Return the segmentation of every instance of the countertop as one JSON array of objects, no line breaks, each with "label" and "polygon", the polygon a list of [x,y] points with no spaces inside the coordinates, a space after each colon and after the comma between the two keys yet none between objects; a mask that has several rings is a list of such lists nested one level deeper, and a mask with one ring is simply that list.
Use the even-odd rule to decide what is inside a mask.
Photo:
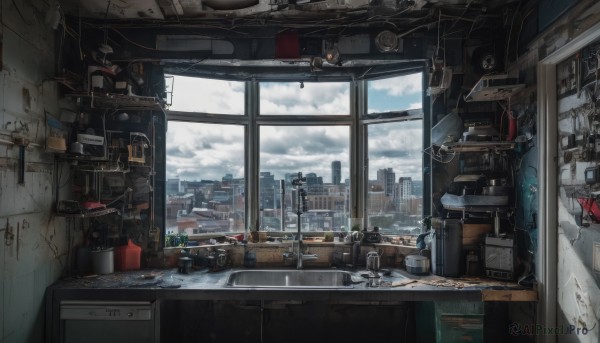
[{"label": "countertop", "polygon": [[91,298],[118,300],[122,298],[183,299],[212,300],[283,300],[351,302],[428,301],[460,300],[479,301],[537,301],[537,293],[536,289],[527,289],[515,283],[480,277],[449,278],[433,275],[415,276],[402,269],[391,269],[391,276],[382,276],[380,287],[368,287],[364,274],[368,272],[363,269],[342,269],[352,272],[352,287],[330,289],[235,287],[226,287],[226,282],[231,272],[245,268],[232,268],[215,272],[205,269],[193,270],[188,274],[179,273],[175,267],[170,269],[148,269],[82,277],[73,277],[60,280],[49,288],[55,300]]}]

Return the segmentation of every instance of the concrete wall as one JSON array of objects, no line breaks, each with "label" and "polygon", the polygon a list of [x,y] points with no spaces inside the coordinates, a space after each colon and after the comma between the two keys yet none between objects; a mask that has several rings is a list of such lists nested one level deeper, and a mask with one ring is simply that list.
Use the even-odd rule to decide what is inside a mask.
[{"label": "concrete wall", "polygon": [[[67,233],[65,220],[52,216],[54,155],[45,152],[45,111],[58,115],[57,84],[50,80],[55,74],[55,33],[45,21],[48,3],[38,0],[2,0],[0,5],[1,19],[0,32],[1,36],[0,109],[0,342],[42,342],[44,331],[44,294],[46,287],[59,278],[65,269],[67,261]],[[25,152],[26,170],[23,184],[19,184],[17,163],[20,149],[10,143],[15,131],[19,131],[31,141]],[[68,168],[64,168],[63,181],[68,177]],[[23,129],[23,125],[28,126],[28,131]]]},{"label": "concrete wall", "polygon": [[[593,270],[593,244],[600,241],[600,224],[584,226],[578,218],[581,213],[581,208],[576,200],[580,190],[589,195],[590,189],[597,186],[586,186],[583,173],[586,167],[597,162],[583,162],[585,158],[576,153],[571,161],[558,146],[547,149],[558,149],[559,159],[556,164],[559,177],[555,181],[559,188],[559,194],[557,198],[558,223],[548,223],[548,227],[538,228],[552,234],[557,232],[557,251],[544,249],[536,253],[557,256],[557,324],[566,328],[572,325],[576,328],[590,330],[586,333],[544,336],[543,341],[574,342],[600,342],[600,336],[600,270]],[[520,130],[526,130],[528,126],[536,129],[537,104],[536,69],[538,62],[562,48],[600,21],[600,4],[596,1],[580,1],[580,2],[525,46],[519,47],[520,54],[510,65],[509,71],[513,74],[518,74],[527,87],[513,102],[514,110],[519,116]],[[558,122],[559,131],[563,132],[576,131],[580,134],[586,130],[586,118],[578,118],[577,130],[572,127],[573,120],[570,115],[564,115],[573,109],[577,110],[582,106],[586,107],[590,99],[581,94],[572,94],[557,98],[558,116],[547,119]],[[522,181],[521,198],[521,206],[532,207],[525,201],[536,196],[529,186],[536,186],[538,175],[532,175],[533,169],[542,164],[546,156],[537,156],[537,150],[532,150],[539,163],[532,163],[531,156],[523,160],[518,177]],[[529,220],[527,212],[536,213],[535,209],[522,208],[521,221],[525,225]],[[537,240],[537,230],[532,236],[532,240]],[[538,318],[545,315],[538,312]],[[545,8],[540,8],[542,15]],[[547,113],[539,113],[542,117]],[[525,167],[530,164],[533,168]]]}]

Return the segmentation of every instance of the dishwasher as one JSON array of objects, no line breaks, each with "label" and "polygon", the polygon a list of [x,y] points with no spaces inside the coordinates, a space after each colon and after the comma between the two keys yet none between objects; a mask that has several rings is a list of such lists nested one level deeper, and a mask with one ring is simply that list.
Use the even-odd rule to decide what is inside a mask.
[{"label": "dishwasher", "polygon": [[156,315],[154,302],[136,301],[61,301],[60,306],[61,334],[61,342],[67,343],[84,342],[89,343],[104,342],[151,343],[155,343],[157,338],[155,321]]}]

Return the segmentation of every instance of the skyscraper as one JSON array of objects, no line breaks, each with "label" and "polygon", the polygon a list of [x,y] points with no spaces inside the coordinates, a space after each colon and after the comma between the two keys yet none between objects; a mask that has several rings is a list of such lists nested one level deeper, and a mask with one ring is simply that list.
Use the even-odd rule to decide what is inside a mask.
[{"label": "skyscraper", "polygon": [[413,193],[413,185],[412,178],[410,177],[401,177],[398,179],[399,187],[398,197],[403,199],[407,199],[411,197]]},{"label": "skyscraper", "polygon": [[382,185],[385,195],[389,196],[393,195],[394,191],[395,178],[395,174],[392,168],[386,168],[377,170],[377,181]]},{"label": "skyscraper", "polygon": [[341,180],[341,162],[339,161],[332,161],[331,166],[332,184],[336,185],[340,184]]}]

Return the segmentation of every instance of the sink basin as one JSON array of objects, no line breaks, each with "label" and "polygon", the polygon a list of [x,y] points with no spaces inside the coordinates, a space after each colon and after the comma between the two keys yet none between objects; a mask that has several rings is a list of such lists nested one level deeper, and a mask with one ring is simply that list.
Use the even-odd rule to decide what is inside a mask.
[{"label": "sink basin", "polygon": [[227,281],[226,285],[230,287],[238,287],[285,288],[347,288],[352,287],[351,273],[346,271],[336,270],[239,270],[231,273]]}]

